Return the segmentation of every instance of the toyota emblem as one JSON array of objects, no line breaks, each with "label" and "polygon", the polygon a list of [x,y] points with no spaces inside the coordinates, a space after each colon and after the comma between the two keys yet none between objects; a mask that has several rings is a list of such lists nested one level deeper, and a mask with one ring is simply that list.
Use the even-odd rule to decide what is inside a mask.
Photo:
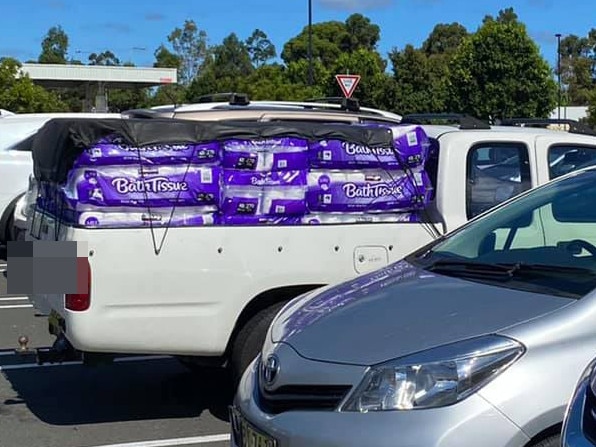
[{"label": "toyota emblem", "polygon": [[266,363],[264,364],[263,373],[264,380],[266,385],[272,385],[277,377],[280,368],[279,359],[274,355],[270,355],[267,359]]}]

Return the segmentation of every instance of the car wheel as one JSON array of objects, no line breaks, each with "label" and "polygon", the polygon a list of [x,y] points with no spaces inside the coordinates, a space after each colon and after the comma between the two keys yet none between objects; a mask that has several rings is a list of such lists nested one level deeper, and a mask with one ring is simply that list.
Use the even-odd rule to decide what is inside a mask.
[{"label": "car wheel", "polygon": [[556,434],[558,435],[553,435],[548,437],[537,443],[531,444],[531,446],[529,447],[560,447],[561,438],[560,434]]},{"label": "car wheel", "polygon": [[256,313],[242,328],[237,334],[232,347],[230,366],[234,387],[237,386],[245,370],[260,352],[262,348],[269,327],[273,319],[281,309],[288,301],[284,301],[272,305]]}]

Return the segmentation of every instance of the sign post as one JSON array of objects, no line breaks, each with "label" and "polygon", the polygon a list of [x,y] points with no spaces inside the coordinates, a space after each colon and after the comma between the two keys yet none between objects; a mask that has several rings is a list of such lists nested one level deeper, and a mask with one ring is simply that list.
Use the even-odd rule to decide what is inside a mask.
[{"label": "sign post", "polygon": [[361,76],[359,75],[338,74],[335,77],[343,93],[346,98],[351,98],[352,95],[361,79]]}]

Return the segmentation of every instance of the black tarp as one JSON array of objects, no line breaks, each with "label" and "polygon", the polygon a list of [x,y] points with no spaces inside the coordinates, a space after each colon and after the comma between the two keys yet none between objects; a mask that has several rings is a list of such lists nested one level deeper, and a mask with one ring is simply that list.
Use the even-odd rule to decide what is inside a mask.
[{"label": "black tarp", "polygon": [[214,122],[168,119],[88,119],[55,118],[49,121],[38,131],[32,146],[32,154],[34,165],[34,174],[37,180],[61,183],[65,181],[68,173],[79,154],[102,138],[109,135],[119,137],[123,144],[139,147],[163,144],[182,144],[201,143],[235,138],[250,139],[285,137],[303,138],[310,141],[329,139],[335,139],[373,147],[389,147],[392,143],[392,132],[386,127],[368,127],[345,124],[310,122]]}]

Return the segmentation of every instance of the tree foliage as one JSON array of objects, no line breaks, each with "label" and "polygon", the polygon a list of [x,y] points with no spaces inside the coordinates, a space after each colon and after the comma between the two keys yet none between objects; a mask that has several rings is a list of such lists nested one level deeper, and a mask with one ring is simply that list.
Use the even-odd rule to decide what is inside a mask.
[{"label": "tree foliage", "polygon": [[561,62],[561,80],[564,86],[565,96],[567,104],[581,106],[589,103],[593,92],[596,88],[596,28],[592,28],[585,37],[580,37],[576,35],[570,35],[561,40],[560,52]]},{"label": "tree foliage", "polygon": [[69,44],[69,39],[66,33],[61,26],[55,26],[50,28],[48,32],[42,41],[42,51],[38,59],[38,63],[53,64],[67,64],[67,55]]},{"label": "tree foliage", "polygon": [[111,50],[107,50],[100,53],[91,53],[88,58],[89,62],[89,65],[116,66],[122,65],[121,64],[120,60]]},{"label": "tree foliage", "polygon": [[34,84],[28,76],[20,72],[22,66],[17,60],[10,58],[5,58],[0,60],[0,108],[9,110],[16,113],[51,112],[67,111],[67,105],[63,102],[54,94]]},{"label": "tree foliage", "polygon": [[238,90],[239,83],[254,70],[251,61],[248,49],[244,42],[241,41],[235,33],[232,33],[224,38],[222,44],[214,47],[210,50],[206,60],[202,67],[201,72],[190,84],[188,97],[191,99],[203,95],[216,92],[225,92]]},{"label": "tree foliage", "polygon": [[541,57],[537,46],[527,34],[525,26],[512,18],[510,12],[499,15],[507,18],[500,20],[486,20],[476,33],[464,39],[456,51],[450,64],[449,83],[449,104],[454,111],[465,112],[486,119],[493,119],[517,116],[532,117],[543,117],[548,115],[556,105],[556,85],[547,62]]},{"label": "tree foliage", "polygon": [[197,74],[204,61],[207,54],[208,47],[207,42],[207,35],[204,30],[200,30],[193,20],[186,20],[184,24],[183,28],[175,28],[168,37],[168,40],[172,46],[174,53],[180,60],[179,75],[180,84],[186,85],[190,84]]},{"label": "tree foliage", "polygon": [[268,38],[267,34],[263,31],[259,29],[255,29],[251,35],[246,41],[246,46],[253,64],[257,67],[261,66],[271,59],[276,57],[277,53],[274,45]]},{"label": "tree foliage", "polygon": [[[307,26],[282,46],[280,55],[264,30],[257,28],[248,36],[228,35],[221,42],[209,44],[206,33],[192,20],[187,20],[167,36],[167,41],[155,49],[153,67],[177,68],[179,83],[152,89],[109,89],[109,106],[114,110],[193,101],[201,95],[230,91],[247,92],[252,99],[293,100],[342,95],[334,75],[340,73],[360,74],[361,80],[354,94],[363,105],[391,110],[398,113],[459,111],[485,118],[499,118],[517,115],[532,117],[547,116],[556,104],[556,85],[552,73],[513,8],[501,9],[496,16],[486,15],[476,32],[470,32],[460,23],[438,23],[420,46],[406,45],[382,56],[377,49],[382,29],[363,14],[352,14],[343,21],[329,21],[312,24],[313,85],[309,85],[309,35]],[[591,105],[591,119],[596,121],[596,29],[591,29],[585,37],[570,35],[561,41],[562,74],[566,103],[572,105]],[[85,90],[61,89],[47,97],[44,89],[19,78],[18,88],[14,82],[2,92],[4,104],[33,104],[41,110],[45,107],[61,107],[65,102],[70,110],[81,112]],[[40,62],[119,66],[122,62],[111,49],[99,49],[82,62],[68,58],[69,38],[61,26],[53,26],[41,42]],[[31,95],[41,95],[49,105],[40,105]],[[11,95],[19,98],[13,102]]]}]

